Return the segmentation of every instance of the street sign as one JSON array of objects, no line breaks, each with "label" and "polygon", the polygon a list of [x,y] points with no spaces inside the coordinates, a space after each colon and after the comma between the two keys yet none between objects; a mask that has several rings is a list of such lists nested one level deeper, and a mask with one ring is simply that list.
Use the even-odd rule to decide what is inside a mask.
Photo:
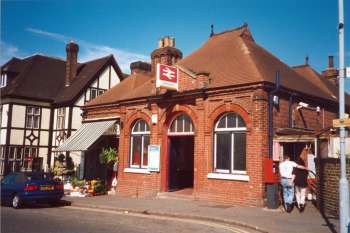
[{"label": "street sign", "polygon": [[167,89],[176,90],[177,92],[178,88],[178,69],[175,67],[169,66],[162,64],[157,64],[157,74],[156,87],[158,88],[162,87]]},{"label": "street sign", "polygon": [[339,71],[339,77],[345,77],[350,78],[350,67],[348,67],[344,68],[344,69]]},{"label": "street sign", "polygon": [[337,128],[342,127],[350,127],[350,118],[345,118],[341,119],[334,119],[333,122],[333,127]]}]

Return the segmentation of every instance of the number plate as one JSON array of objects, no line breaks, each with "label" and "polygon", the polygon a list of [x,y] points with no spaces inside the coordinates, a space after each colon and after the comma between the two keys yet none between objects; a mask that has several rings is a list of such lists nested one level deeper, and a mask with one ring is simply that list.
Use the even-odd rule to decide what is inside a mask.
[{"label": "number plate", "polygon": [[48,185],[44,186],[42,186],[41,185],[40,190],[46,191],[50,190],[54,190],[54,186]]}]

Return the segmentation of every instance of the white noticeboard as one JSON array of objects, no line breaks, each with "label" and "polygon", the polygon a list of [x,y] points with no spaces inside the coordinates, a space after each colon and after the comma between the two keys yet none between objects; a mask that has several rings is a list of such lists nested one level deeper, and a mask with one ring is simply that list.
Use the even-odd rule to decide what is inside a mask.
[{"label": "white noticeboard", "polygon": [[159,165],[160,167],[160,145],[149,145],[148,148],[148,170],[152,172],[159,172],[160,170]]}]

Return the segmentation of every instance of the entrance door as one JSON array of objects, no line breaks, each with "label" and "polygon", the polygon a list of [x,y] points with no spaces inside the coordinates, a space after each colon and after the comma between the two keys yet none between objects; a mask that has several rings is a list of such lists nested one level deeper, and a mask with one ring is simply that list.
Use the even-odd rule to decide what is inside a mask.
[{"label": "entrance door", "polygon": [[194,136],[174,136],[169,138],[169,191],[172,191],[185,188],[193,188],[194,170]]}]

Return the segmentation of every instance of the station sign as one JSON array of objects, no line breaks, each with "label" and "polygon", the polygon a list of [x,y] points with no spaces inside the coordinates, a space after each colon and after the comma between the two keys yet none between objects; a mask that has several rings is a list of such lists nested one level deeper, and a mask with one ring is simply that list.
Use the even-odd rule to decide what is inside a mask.
[{"label": "station sign", "polygon": [[178,75],[178,69],[175,67],[162,64],[157,64],[157,72],[156,87],[158,88],[162,88],[160,87],[167,89],[174,90],[178,91],[178,84],[179,80]]},{"label": "station sign", "polygon": [[337,128],[342,127],[350,127],[350,118],[345,118],[341,119],[334,119],[333,122],[333,127]]}]

